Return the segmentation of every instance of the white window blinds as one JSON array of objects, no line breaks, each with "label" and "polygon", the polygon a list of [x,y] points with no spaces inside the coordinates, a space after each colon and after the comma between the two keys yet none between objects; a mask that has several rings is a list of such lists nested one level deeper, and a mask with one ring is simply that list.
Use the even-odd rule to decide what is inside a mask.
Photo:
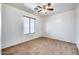
[{"label": "white window blinds", "polygon": [[24,34],[34,33],[35,31],[34,22],[35,20],[31,18],[27,17],[22,18],[24,19]]}]

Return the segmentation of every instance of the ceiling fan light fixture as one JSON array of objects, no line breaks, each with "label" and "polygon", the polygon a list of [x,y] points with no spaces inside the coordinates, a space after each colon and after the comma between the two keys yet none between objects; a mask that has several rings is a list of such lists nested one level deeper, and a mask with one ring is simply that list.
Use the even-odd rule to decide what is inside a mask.
[{"label": "ceiling fan light fixture", "polygon": [[54,10],[52,4],[51,3],[47,3],[42,5],[37,5],[34,9],[39,13],[46,13]]},{"label": "ceiling fan light fixture", "polygon": [[45,13],[49,12],[47,11],[49,10],[43,10],[40,12]]}]

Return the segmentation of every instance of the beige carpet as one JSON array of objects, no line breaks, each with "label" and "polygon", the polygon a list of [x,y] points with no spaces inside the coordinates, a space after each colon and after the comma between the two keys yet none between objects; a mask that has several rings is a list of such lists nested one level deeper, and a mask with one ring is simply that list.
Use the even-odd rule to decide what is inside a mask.
[{"label": "beige carpet", "polygon": [[8,48],[3,49],[2,52],[3,55],[78,55],[78,50],[75,44],[70,43],[66,42],[53,39],[43,37],[39,37],[41,38],[34,39],[30,41],[22,43],[23,44],[19,44]]}]

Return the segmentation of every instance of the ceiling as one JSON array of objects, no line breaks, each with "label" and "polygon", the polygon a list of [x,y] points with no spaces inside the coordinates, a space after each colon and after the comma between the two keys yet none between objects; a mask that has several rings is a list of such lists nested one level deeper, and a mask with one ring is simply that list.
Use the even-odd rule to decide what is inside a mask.
[{"label": "ceiling", "polygon": [[[36,13],[34,9],[36,5],[37,7],[38,3],[6,3],[12,6],[23,10],[30,13],[34,14],[38,16],[43,16],[52,15],[58,13],[64,12],[72,9],[76,9],[77,3],[52,3],[53,5],[54,11],[50,12],[46,14],[38,13]],[[43,2],[43,4],[44,4],[44,3]]]}]

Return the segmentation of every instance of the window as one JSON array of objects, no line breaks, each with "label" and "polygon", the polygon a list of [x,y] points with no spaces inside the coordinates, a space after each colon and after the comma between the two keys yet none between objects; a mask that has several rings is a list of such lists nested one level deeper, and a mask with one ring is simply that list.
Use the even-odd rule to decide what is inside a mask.
[{"label": "window", "polygon": [[34,29],[35,31],[34,25],[34,21],[35,19],[28,17],[27,17],[22,18],[24,19],[24,34],[34,33],[35,32]]}]

